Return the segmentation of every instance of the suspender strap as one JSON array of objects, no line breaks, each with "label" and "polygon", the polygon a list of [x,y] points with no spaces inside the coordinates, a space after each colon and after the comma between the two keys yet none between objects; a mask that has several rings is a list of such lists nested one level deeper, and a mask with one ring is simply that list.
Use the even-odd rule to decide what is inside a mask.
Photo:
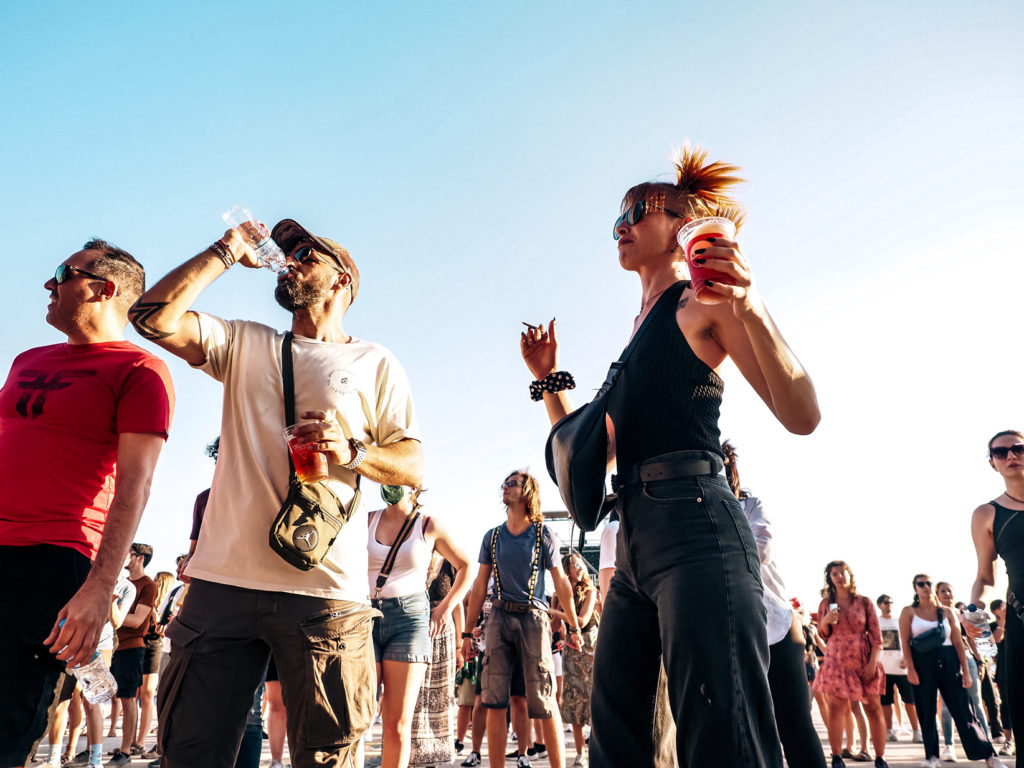
[{"label": "suspender strap", "polygon": [[376,591],[374,597],[377,599],[381,590],[385,585],[393,568],[399,549],[408,537],[420,515],[418,506],[405,520],[382,565],[376,581]]}]

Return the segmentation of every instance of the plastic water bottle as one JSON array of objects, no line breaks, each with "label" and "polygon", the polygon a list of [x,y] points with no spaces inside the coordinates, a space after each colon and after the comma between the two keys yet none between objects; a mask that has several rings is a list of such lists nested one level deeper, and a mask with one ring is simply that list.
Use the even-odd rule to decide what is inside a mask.
[{"label": "plastic water bottle", "polygon": [[104,703],[112,699],[117,691],[117,683],[101,655],[97,652],[87,664],[71,667],[70,671],[78,680],[82,690],[82,695],[90,704]]},{"label": "plastic water bottle", "polygon": [[982,630],[982,634],[973,640],[978,651],[983,657],[992,658],[997,654],[997,646],[993,640],[990,625],[992,618],[986,611],[980,609],[973,603],[967,606],[967,611],[964,615],[964,620]]},{"label": "plastic water bottle", "polygon": [[[78,680],[82,691],[82,695],[90,704],[104,703],[112,699],[117,691],[117,683],[101,655],[97,651],[88,663],[67,668]],[[63,626],[65,620],[61,620],[59,624]]]},{"label": "plastic water bottle", "polygon": [[[286,267],[286,256],[280,248],[271,237],[265,225],[257,221],[249,209],[241,205],[237,205],[222,214],[222,219],[232,228],[237,229],[246,241],[254,250],[261,266],[269,269],[276,273],[282,273]],[[247,223],[252,226],[242,228],[242,225]]]}]

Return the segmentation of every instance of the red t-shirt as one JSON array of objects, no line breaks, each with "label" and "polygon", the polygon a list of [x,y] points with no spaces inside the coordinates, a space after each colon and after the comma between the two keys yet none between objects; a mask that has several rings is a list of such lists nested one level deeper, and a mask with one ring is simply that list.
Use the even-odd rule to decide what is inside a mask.
[{"label": "red t-shirt", "polygon": [[[116,630],[118,650],[137,648],[141,648],[145,646],[144,636],[147,634],[152,620],[148,618],[136,627],[128,627],[123,625]],[[136,596],[126,616],[134,612],[139,605],[154,607],[158,591],[155,581],[144,575],[137,580],[129,579],[136,589]]]},{"label": "red t-shirt", "polygon": [[97,552],[115,489],[118,438],[121,433],[148,433],[167,437],[174,405],[173,387],[166,365],[158,357],[126,341],[80,345],[59,344],[27,350],[15,359],[0,394],[0,545],[21,546],[51,544],[70,547],[92,559]]}]

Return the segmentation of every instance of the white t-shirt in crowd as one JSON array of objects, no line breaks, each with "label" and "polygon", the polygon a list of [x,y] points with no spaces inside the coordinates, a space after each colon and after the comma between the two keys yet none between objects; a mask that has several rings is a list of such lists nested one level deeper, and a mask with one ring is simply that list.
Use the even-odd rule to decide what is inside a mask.
[{"label": "white t-shirt in crowd", "polygon": [[772,543],[771,523],[765,515],[762,502],[757,497],[750,496],[740,500],[745,516],[749,523],[759,552],[760,568],[764,591],[763,596],[767,614],[767,634],[769,646],[779,642],[791,631],[793,617],[792,608],[786,596],[786,589],[774,559]]},{"label": "white t-shirt in crowd", "polygon": [[[253,321],[227,321],[199,312],[201,341],[206,361],[197,367],[225,385],[219,456],[198,545],[186,571],[190,577],[252,589],[284,592],[367,603],[366,511],[360,506],[352,515],[319,567],[305,572],[290,565],[270,548],[267,535],[286,495],[290,468],[282,432],[285,425],[281,360],[283,333]],[[340,425],[344,434],[378,446],[420,437],[406,373],[392,354],[381,345],[353,338],[348,344],[323,342],[295,336],[292,347],[296,415],[308,410],[321,410]],[[353,498],[356,474],[331,463],[327,483],[346,507]]]},{"label": "white t-shirt in crowd", "polygon": [[901,645],[898,619],[894,617],[887,619],[879,615],[878,620],[881,631],[882,643],[882,649],[880,653],[879,660],[884,670],[887,675],[907,675],[907,668],[899,666],[903,656]]},{"label": "white t-shirt in crowd", "polygon": [[[136,589],[125,573],[119,576],[112,594],[112,603],[115,603],[120,611],[128,611],[135,599]],[[113,650],[115,630],[111,623],[107,621],[101,631],[100,639],[96,650]]]},{"label": "white t-shirt in crowd", "polygon": [[602,531],[600,539],[599,571],[600,570],[616,567],[616,557],[617,539],[619,527],[619,521],[615,520],[607,523]]}]

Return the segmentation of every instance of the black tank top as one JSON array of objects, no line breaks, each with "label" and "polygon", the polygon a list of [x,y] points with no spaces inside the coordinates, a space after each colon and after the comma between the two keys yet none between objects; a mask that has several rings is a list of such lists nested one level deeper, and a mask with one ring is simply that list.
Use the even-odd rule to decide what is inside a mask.
[{"label": "black tank top", "polygon": [[[659,318],[650,318],[658,324],[645,330],[609,396],[608,412],[614,422],[618,473],[623,473],[641,461],[666,453],[685,450],[702,450],[721,455],[718,421],[723,389],[722,379],[695,355],[679,328],[674,311],[667,311]],[[652,310],[652,315],[664,302],[675,306],[690,281],[679,281],[665,291]]]},{"label": "black tank top", "polygon": [[1011,510],[991,500],[995,513],[993,523],[993,533],[996,552],[1005,562],[1010,588],[1019,598],[1024,598],[1024,511]]}]

